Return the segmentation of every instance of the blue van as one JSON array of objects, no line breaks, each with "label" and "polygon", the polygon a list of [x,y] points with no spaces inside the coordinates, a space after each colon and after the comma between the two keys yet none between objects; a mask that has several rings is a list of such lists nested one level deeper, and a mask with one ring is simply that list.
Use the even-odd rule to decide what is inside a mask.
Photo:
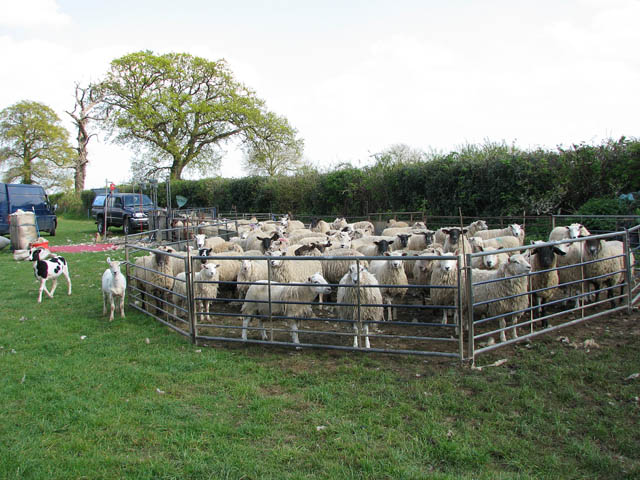
[{"label": "blue van", "polygon": [[9,215],[20,209],[27,211],[35,211],[39,232],[49,232],[50,236],[55,236],[57,225],[57,218],[45,192],[42,186],[38,185],[22,184],[10,184],[0,183],[0,236],[10,232],[9,219]]}]

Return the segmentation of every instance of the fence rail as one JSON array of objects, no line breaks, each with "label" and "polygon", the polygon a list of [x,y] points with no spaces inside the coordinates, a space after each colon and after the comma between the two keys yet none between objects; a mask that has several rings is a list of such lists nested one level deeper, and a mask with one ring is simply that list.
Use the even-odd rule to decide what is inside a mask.
[{"label": "fence rail", "polygon": [[[328,257],[267,257],[222,253],[204,257],[180,251],[193,242],[189,235],[174,241],[174,231],[164,236],[171,239],[158,247],[159,230],[128,236],[125,244],[130,305],[143,312],[196,343],[227,342],[294,347],[441,356],[472,360],[486,352],[615,312],[628,310],[640,300],[640,286],[634,279],[635,264],[640,260],[639,247],[633,240],[640,230],[638,225],[631,229],[577,239],[528,245],[504,250],[508,254],[520,253],[527,261],[537,248],[555,247],[583,252],[579,261],[569,265],[556,265],[549,269],[500,278],[479,278],[480,273],[469,267],[475,260],[491,253],[478,252],[459,257],[452,254],[379,257],[341,257],[337,249]],[[285,297],[281,290],[311,288],[307,278],[287,282],[277,281],[275,259],[295,265],[322,260],[325,267],[320,271],[333,271],[327,265],[366,265],[371,262],[399,260],[409,278],[402,284],[340,283],[340,278],[327,279],[331,293],[322,299],[297,298],[290,292]],[[456,281],[451,284],[435,284],[432,278],[414,274],[416,262],[421,261],[433,268],[444,260],[458,260]],[[616,255],[595,259],[585,258],[587,238],[592,241],[622,239],[622,251]],[[525,290],[480,299],[479,293],[485,285],[516,280],[520,277],[527,283]],[[392,291],[406,289],[406,294],[393,300],[391,308],[396,313],[397,320],[390,320],[383,310],[389,305],[380,300],[372,301],[366,291],[377,288]],[[243,260],[263,263],[267,272],[264,282],[237,278]],[[530,286],[534,275],[553,272],[563,279],[570,270],[580,273],[578,277],[535,289]],[[215,262],[222,277],[214,281],[205,282],[196,275],[204,262]],[[592,265],[616,260],[620,268],[599,274],[589,274]],[[256,290],[262,285],[267,293],[258,299],[238,297],[239,286]],[[434,293],[439,290],[450,291],[449,300],[443,303],[434,302]],[[337,295],[350,289],[356,292],[349,301],[339,301]],[[519,306],[505,310],[488,306],[510,301]],[[553,293],[539,305],[532,300],[535,294]],[[216,295],[202,295],[206,285],[216,286]],[[443,323],[443,311],[454,315],[454,323]],[[219,222],[218,227],[229,223]]]}]

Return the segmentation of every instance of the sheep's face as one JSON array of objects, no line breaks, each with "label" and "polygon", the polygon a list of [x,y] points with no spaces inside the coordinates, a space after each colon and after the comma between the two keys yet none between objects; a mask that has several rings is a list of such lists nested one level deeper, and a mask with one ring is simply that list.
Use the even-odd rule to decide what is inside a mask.
[{"label": "sheep's face", "polygon": [[204,247],[206,236],[205,234],[196,234],[194,238],[195,238],[196,247],[199,249]]},{"label": "sheep's face", "polygon": [[354,263],[350,265],[349,270],[349,275],[351,279],[352,283],[357,284],[355,283],[359,283],[360,276],[362,275],[365,270],[364,266]]},{"label": "sheep's face", "polygon": [[331,288],[326,280],[319,271],[307,279],[309,283],[313,284],[313,289],[316,293],[321,294],[331,294]]},{"label": "sheep's face", "polygon": [[427,231],[421,232],[420,233],[425,236],[425,241],[426,245],[431,245],[433,242],[433,240],[435,232],[428,230]]},{"label": "sheep's face", "polygon": [[446,272],[450,272],[455,270],[457,266],[457,260],[453,259],[442,259],[438,261],[439,267],[442,270]]},{"label": "sheep's face", "polygon": [[273,258],[269,261],[271,265],[271,267],[276,268],[282,267],[283,261],[280,257],[284,255],[284,253],[280,251],[271,251],[266,253]]},{"label": "sheep's face", "polygon": [[490,250],[489,248],[488,248],[484,250],[485,252],[494,252],[484,256],[482,262],[483,260],[483,265],[488,269],[490,270],[496,268],[498,264],[498,257],[497,253],[495,253],[495,249]]},{"label": "sheep's face", "polygon": [[601,250],[604,242],[603,240],[595,239],[587,239],[585,242],[585,248],[588,254],[592,256],[593,257],[597,256],[598,254]]},{"label": "sheep's face", "polygon": [[413,235],[409,234],[398,234],[397,237],[400,243],[402,249],[407,247],[409,238]]},{"label": "sheep's face", "polygon": [[448,235],[450,244],[452,245],[456,245],[459,243],[461,235],[465,233],[466,233],[466,229],[462,230],[459,228],[450,228],[452,229],[447,229],[442,231],[447,235]]},{"label": "sheep's face", "polygon": [[523,233],[523,230],[521,226],[517,224],[512,224],[508,227],[511,229],[512,235],[516,237],[520,237]]},{"label": "sheep's face", "polygon": [[399,270],[404,268],[403,263],[403,261],[396,257],[405,256],[406,256],[406,252],[400,253],[402,252],[386,252],[384,256],[393,257],[393,259],[389,260],[390,266],[392,269]]},{"label": "sheep's face", "polygon": [[479,251],[483,251],[484,248],[483,239],[480,237],[475,236],[468,239],[474,253],[481,252]]},{"label": "sheep's face", "polygon": [[383,239],[383,240],[378,241],[374,241],[374,244],[377,245],[377,253],[381,255],[389,251],[389,246],[395,242],[393,240],[389,241]]},{"label": "sheep's face", "polygon": [[249,274],[252,268],[252,265],[251,260],[242,260],[240,271],[242,274],[247,275]]},{"label": "sheep's face", "polygon": [[471,225],[475,225],[477,231],[484,230],[488,230],[488,226],[485,220],[478,220],[472,223],[474,224]]},{"label": "sheep's face", "polygon": [[346,232],[342,231],[330,238],[334,244],[336,244],[340,246],[337,248],[350,248],[351,246],[351,238],[348,232]]},{"label": "sheep's face", "polygon": [[522,254],[518,254],[510,256],[508,264],[510,268],[510,272],[514,275],[518,275],[527,274],[531,271],[531,266]]},{"label": "sheep's face", "polygon": [[107,262],[109,266],[109,270],[110,270],[112,275],[115,277],[116,275],[121,273],[121,262],[119,261],[111,261],[110,258],[107,258]]},{"label": "sheep's face", "polygon": [[417,229],[425,229],[427,228],[425,223],[423,222],[415,222],[412,227],[412,228]]},{"label": "sheep's face", "polygon": [[577,223],[575,223],[566,227],[568,231],[569,237],[569,238],[574,239],[579,237],[581,233],[582,228],[583,228],[581,224]]},{"label": "sheep's face", "polygon": [[216,278],[218,274],[217,269],[220,265],[209,262],[209,263],[203,265],[201,270],[202,276],[206,279],[210,280]]},{"label": "sheep's face", "polygon": [[557,259],[556,255],[560,255],[562,256],[566,255],[565,251],[555,246],[545,246],[533,249],[532,255],[536,255],[538,259],[538,263],[543,270],[550,269],[556,267]]}]

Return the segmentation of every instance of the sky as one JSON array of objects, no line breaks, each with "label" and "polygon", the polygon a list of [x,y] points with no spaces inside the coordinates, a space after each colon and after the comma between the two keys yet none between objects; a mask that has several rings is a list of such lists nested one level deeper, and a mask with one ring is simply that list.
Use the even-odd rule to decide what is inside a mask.
[{"label": "sky", "polygon": [[[74,107],[74,87],[98,80],[109,70],[110,61],[136,51],[187,53],[213,60],[224,58],[237,79],[255,91],[271,110],[286,117],[305,142],[305,160],[324,170],[345,162],[359,167],[371,164],[372,155],[398,143],[426,151],[448,152],[467,144],[501,141],[524,148],[554,148],[583,142],[596,144],[608,138],[640,136],[640,55],[640,0],[539,0],[535,2],[514,0],[421,0],[311,1],[300,0],[224,2],[216,0],[186,0],[182,2],[159,0],[0,0],[0,110],[26,99],[41,102],[53,108],[69,130],[72,143],[76,136],[67,113]],[[118,184],[129,179],[133,151],[110,143],[104,132],[90,142],[86,188],[103,186],[107,180]],[[230,144],[220,170],[208,176],[243,177],[241,153]]]}]

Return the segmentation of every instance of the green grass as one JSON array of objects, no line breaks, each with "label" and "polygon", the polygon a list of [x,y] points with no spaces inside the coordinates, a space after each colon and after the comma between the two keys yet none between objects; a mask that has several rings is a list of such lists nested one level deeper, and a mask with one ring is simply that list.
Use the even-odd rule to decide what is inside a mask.
[{"label": "green grass", "polygon": [[[72,276],[73,295],[68,297],[63,279],[54,297],[37,304],[37,287],[30,262],[16,262],[7,250],[0,252],[0,289],[3,293],[0,330],[0,479],[230,478],[241,479],[387,478],[392,479],[449,478],[506,479],[537,478],[640,478],[640,408],[634,397],[640,396],[640,380],[623,380],[640,369],[640,329],[637,315],[603,320],[561,333],[577,341],[594,337],[601,347],[587,352],[558,342],[555,334],[532,344],[498,351],[479,360],[482,365],[506,356],[506,365],[477,371],[452,362],[429,358],[237,347],[221,345],[211,348],[194,345],[133,309],[110,324],[102,315],[100,280],[107,256],[123,259],[123,252],[66,254]],[[89,241],[96,229],[92,222],[61,219],[57,236],[48,239],[54,244]]]}]

